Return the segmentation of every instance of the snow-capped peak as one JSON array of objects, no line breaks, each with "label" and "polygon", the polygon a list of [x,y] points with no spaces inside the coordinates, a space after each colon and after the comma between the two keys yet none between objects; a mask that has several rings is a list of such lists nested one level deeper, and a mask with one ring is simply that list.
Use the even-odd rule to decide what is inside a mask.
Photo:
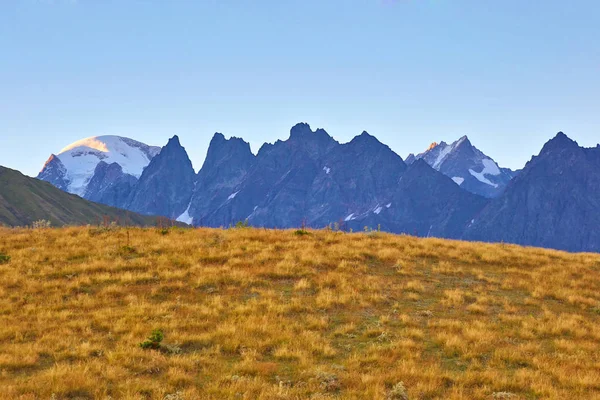
[{"label": "snow-capped peak", "polygon": [[428,150],[415,156],[411,155],[406,159],[412,161],[422,159],[433,168],[451,178],[456,184],[469,191],[487,197],[494,197],[500,194],[512,177],[512,173],[508,170],[498,168],[496,162],[472,145],[467,136],[462,136],[461,138],[450,144],[444,142],[432,143]]},{"label": "snow-capped peak", "polygon": [[65,147],[58,153],[57,157],[62,163],[65,169],[63,178],[68,182],[67,191],[82,196],[88,184],[94,173],[96,167],[101,160],[108,164],[115,163],[120,165],[124,173],[132,175],[139,178],[143,170],[160,151],[161,147],[151,146],[128,138],[117,136],[107,135],[86,138],[75,142]]}]

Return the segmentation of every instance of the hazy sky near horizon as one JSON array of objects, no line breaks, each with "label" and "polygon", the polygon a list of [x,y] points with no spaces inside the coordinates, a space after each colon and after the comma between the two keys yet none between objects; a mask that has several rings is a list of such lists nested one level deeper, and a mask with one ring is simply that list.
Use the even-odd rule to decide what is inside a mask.
[{"label": "hazy sky near horizon", "polygon": [[35,176],[48,156],[80,138],[108,134],[127,136],[152,145],[164,145],[172,135],[178,134],[196,169],[200,168],[213,132],[246,138],[255,153],[262,143],[288,138],[291,125],[303,121],[326,130],[336,139],[345,143],[365,129],[405,158],[408,153],[423,151],[432,141],[452,141],[467,134],[475,146],[506,167],[521,168],[559,129],[584,146],[593,146],[600,141],[600,3],[596,0],[283,0],[5,0],[0,2],[0,164]]}]

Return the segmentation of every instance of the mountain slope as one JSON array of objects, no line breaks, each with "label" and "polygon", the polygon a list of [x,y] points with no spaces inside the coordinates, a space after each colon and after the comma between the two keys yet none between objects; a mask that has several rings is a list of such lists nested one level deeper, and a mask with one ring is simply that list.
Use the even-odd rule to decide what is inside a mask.
[{"label": "mountain slope", "polygon": [[309,221],[312,226],[318,227],[325,226],[333,222],[338,222],[351,214],[358,215],[374,208],[386,201],[395,191],[402,174],[406,171],[406,165],[400,156],[367,132],[363,132],[347,143],[336,146],[325,157],[323,164],[312,184],[307,199]]},{"label": "mountain slope", "polygon": [[488,200],[480,196],[462,190],[447,177],[430,167],[424,160],[418,159],[409,166],[407,170],[402,176],[392,195],[385,201],[365,214],[348,216],[346,220],[347,227],[360,231],[365,226],[374,229],[379,227],[385,231],[397,233],[405,233],[417,236],[459,238],[472,217],[487,204]]},{"label": "mountain slope", "polygon": [[600,166],[600,147],[583,149],[561,132],[557,136],[548,142],[537,157],[533,157],[521,172],[508,186],[504,194],[490,203],[475,219],[464,235],[465,239],[496,242],[500,241],[574,251],[600,251]]},{"label": "mountain slope", "polygon": [[56,155],[52,154],[38,176],[39,179],[47,181],[59,188],[68,192],[84,196],[97,166],[101,162],[108,164],[117,163],[122,169],[124,174],[130,175],[136,179],[140,177],[144,168],[148,165],[151,159],[159,153],[160,147],[151,146],[125,137],[107,135],[87,138],[73,143],[65,147]]},{"label": "mountain slope", "polygon": [[423,159],[433,168],[448,176],[458,185],[469,192],[490,198],[496,197],[502,193],[507,184],[512,178],[514,174],[511,170],[499,167],[495,161],[474,147],[466,135],[451,144],[443,142],[439,144],[433,143],[428,150],[416,156],[411,154],[407,158],[407,163],[411,163],[418,159]]},{"label": "mountain slope", "polygon": [[91,201],[119,208],[126,208],[128,205],[128,200],[138,180],[134,176],[124,173],[122,167],[116,162],[108,164],[102,160],[97,166],[92,177],[87,186],[83,197]]},{"label": "mountain slope", "polygon": [[69,225],[98,224],[106,217],[124,224],[148,226],[154,224],[156,218],[143,216],[134,213],[94,203],[60,190],[49,183],[36,179],[27,177],[17,171],[0,166],[0,224],[5,224],[11,226],[22,226],[29,225],[38,220],[43,219],[51,221],[53,226]]},{"label": "mountain slope", "polygon": [[239,138],[234,137],[227,139],[220,133],[216,133],[211,140],[205,161],[195,179],[194,192],[188,208],[179,218],[180,221],[202,225],[210,213],[226,202],[235,191],[234,189],[240,184],[255,164],[256,159],[250,148],[250,144]]}]

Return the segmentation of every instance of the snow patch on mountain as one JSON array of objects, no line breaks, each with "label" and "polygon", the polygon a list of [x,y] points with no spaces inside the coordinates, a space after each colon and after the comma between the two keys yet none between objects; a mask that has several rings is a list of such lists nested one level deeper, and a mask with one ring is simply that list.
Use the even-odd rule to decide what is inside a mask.
[{"label": "snow patch on mountain", "polygon": [[439,170],[440,167],[442,163],[448,155],[452,151],[453,147],[454,146],[448,145],[447,146],[444,142],[445,147],[442,147],[437,157],[432,166],[433,169]]},{"label": "snow patch on mountain", "polygon": [[185,223],[191,225],[193,224],[193,217],[191,217],[189,213],[191,205],[191,201],[190,203],[184,213],[183,213],[176,219],[177,221]]},{"label": "snow patch on mountain", "polygon": [[477,172],[469,168],[469,173],[481,182],[494,187],[497,188],[499,184],[495,184],[485,177],[485,175],[490,175],[495,176],[500,175],[501,172],[498,167],[493,160],[489,159],[483,159],[482,162],[484,167],[481,172]]},{"label": "snow patch on mountain", "polygon": [[484,170],[481,172],[487,175],[492,175],[496,176],[501,174],[501,172],[496,163],[492,160],[488,158],[489,159],[484,159],[483,158],[482,163],[484,166]]},{"label": "snow patch on mountain", "polygon": [[460,177],[452,177],[452,179],[456,184],[460,186],[464,181],[464,178]]}]

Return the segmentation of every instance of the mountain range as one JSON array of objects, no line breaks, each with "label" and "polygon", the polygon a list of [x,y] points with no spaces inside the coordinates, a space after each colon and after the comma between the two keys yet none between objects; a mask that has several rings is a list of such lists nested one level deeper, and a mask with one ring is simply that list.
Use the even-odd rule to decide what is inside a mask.
[{"label": "mountain range", "polygon": [[[339,143],[323,129],[312,130],[308,124],[300,123],[292,128],[288,139],[264,144],[255,155],[245,140],[216,133],[211,140],[205,161],[197,174],[184,148],[176,135],[162,148],[147,145],[128,138],[103,136],[85,139],[68,146],[56,155],[51,155],[38,177],[61,189],[94,201],[148,215],[160,215],[198,226],[227,226],[246,220],[253,226],[284,228],[303,226],[319,228],[334,224],[344,229],[360,230],[367,227],[398,233],[484,241],[500,241],[577,251],[600,251],[600,237],[596,236],[594,223],[600,216],[597,206],[600,202],[597,188],[600,183],[600,149],[583,149],[561,132],[545,145],[539,156],[535,157],[519,172],[503,168],[473,145],[466,136],[452,143],[433,143],[426,152],[406,157],[406,161],[375,137],[365,131],[347,143]],[[576,193],[576,201],[570,199]]]}]

